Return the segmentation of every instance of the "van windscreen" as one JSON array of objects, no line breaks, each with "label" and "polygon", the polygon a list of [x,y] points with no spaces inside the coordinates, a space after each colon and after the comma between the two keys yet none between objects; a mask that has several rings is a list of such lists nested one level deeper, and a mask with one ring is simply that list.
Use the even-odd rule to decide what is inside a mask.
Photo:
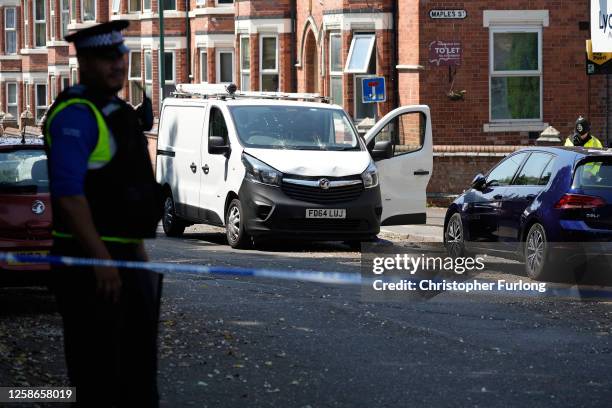
[{"label": "van windscreen", "polygon": [[345,113],[338,109],[328,109],[294,106],[229,106],[238,135],[244,147],[277,149],[322,150],[337,151],[344,150],[361,150],[355,131]]}]

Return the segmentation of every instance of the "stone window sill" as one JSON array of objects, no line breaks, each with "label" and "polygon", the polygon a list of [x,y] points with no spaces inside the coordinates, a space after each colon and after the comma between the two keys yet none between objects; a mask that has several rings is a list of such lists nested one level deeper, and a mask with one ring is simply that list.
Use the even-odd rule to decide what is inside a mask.
[{"label": "stone window sill", "polygon": [[549,126],[550,124],[536,121],[534,122],[498,122],[488,123],[484,124],[483,129],[484,133],[509,132],[541,132]]}]

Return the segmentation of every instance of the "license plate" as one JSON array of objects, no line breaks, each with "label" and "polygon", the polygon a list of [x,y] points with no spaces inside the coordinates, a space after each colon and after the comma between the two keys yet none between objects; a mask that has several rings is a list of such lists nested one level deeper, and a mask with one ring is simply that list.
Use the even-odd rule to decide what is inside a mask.
[{"label": "license plate", "polygon": [[[49,251],[15,251],[17,252],[12,252],[12,254],[19,256],[45,256],[49,254]],[[23,262],[13,261],[11,260],[7,262],[7,264],[13,266],[34,265],[38,265],[40,263]]]},{"label": "license plate", "polygon": [[315,219],[346,219],[346,209],[306,209],[306,218]]}]

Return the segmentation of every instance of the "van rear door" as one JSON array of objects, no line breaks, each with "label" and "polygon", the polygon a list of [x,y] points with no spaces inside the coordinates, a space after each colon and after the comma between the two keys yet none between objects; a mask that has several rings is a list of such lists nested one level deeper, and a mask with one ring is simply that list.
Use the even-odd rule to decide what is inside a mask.
[{"label": "van rear door", "polygon": [[162,112],[158,140],[158,156],[157,165],[158,181],[163,184],[168,184],[171,188],[176,209],[177,215],[195,221],[199,220],[198,213],[201,177],[202,173],[199,168],[201,161],[201,145],[203,136],[206,105],[190,106],[165,105]]},{"label": "van rear door", "polygon": [[365,139],[370,152],[386,143],[391,145],[390,155],[376,160],[380,175],[380,184],[383,208],[381,225],[425,224],[426,220],[426,190],[433,168],[433,150],[430,111],[428,107],[423,105],[399,107],[385,116],[366,134]]}]

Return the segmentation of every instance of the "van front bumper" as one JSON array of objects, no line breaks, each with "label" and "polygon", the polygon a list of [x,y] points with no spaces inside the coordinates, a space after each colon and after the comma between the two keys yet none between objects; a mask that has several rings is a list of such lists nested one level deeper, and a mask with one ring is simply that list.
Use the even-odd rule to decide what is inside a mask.
[{"label": "van front bumper", "polygon": [[[267,236],[276,238],[291,239],[324,240],[366,240],[374,238],[380,231],[380,223],[382,211],[381,197],[379,187],[363,190],[359,197],[353,200],[330,204],[318,204],[294,199],[286,195],[281,188],[245,180],[242,184],[239,194],[243,209],[243,218],[246,232],[252,236],[259,237]],[[346,219],[306,219],[306,209],[346,209]]]}]

